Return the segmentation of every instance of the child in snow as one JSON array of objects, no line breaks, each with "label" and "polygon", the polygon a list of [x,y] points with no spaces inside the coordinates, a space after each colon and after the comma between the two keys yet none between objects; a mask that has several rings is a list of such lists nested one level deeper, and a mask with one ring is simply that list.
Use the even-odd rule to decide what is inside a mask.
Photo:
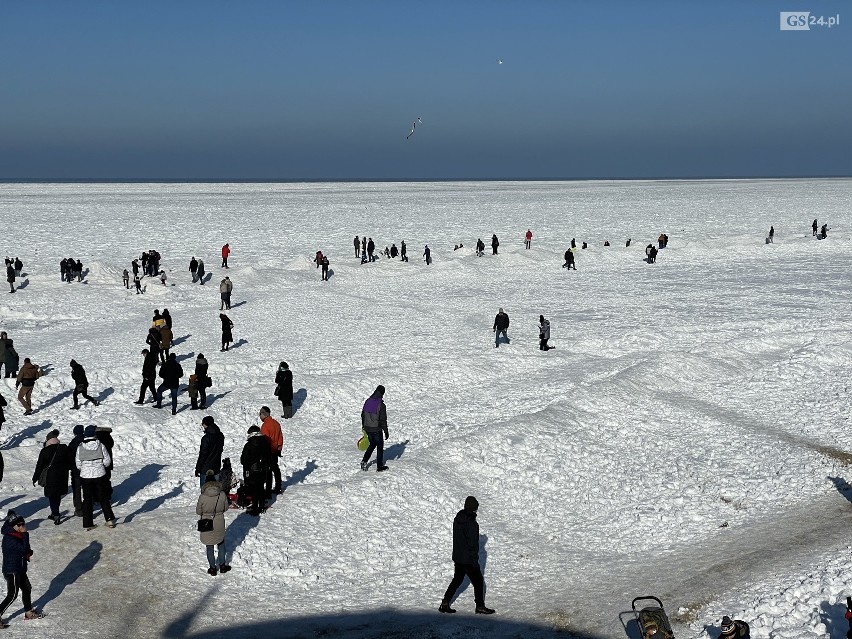
[{"label": "child in snow", "polygon": [[[0,617],[5,614],[20,592],[25,610],[25,619],[35,619],[44,617],[44,613],[32,607],[31,596],[31,586],[27,576],[27,566],[33,554],[29,541],[29,534],[26,529],[26,523],[23,517],[16,515],[12,518],[8,518],[0,530],[2,538],[3,572],[7,586],[7,595],[0,605]],[[8,624],[0,620],[0,627],[7,628]]]},{"label": "child in snow", "polygon": [[143,293],[140,276],[138,274],[134,276],[134,281],[136,292],[136,294],[140,294]]},{"label": "child in snow", "polygon": [[166,271],[160,271],[159,276],[160,274],[160,280],[163,286],[165,286],[167,281],[167,276],[165,272]]},{"label": "child in snow", "polygon": [[127,269],[124,269],[123,274],[123,282],[126,288],[129,289],[129,273]]}]

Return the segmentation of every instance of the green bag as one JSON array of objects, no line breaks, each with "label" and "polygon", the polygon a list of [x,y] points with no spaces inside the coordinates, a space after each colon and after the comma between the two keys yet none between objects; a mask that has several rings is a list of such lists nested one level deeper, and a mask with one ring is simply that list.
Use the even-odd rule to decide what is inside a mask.
[{"label": "green bag", "polygon": [[369,446],[369,439],[366,432],[362,428],[362,436],[357,441],[357,446],[358,450],[362,451],[366,451]]}]

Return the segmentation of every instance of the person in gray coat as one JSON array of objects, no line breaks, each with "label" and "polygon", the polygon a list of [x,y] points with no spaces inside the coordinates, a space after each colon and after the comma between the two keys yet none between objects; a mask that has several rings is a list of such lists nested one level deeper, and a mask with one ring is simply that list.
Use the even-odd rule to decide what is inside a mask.
[{"label": "person in gray coat", "polygon": [[539,333],[540,345],[540,350],[546,351],[550,348],[547,343],[550,337],[550,324],[549,320],[546,320],[543,315],[540,315]]},{"label": "person in gray coat", "polygon": [[[208,481],[204,483],[196,507],[196,514],[203,520],[212,520],[211,530],[200,531],[200,540],[206,547],[207,557],[209,565],[208,574],[215,576],[219,573],[228,572],[232,567],[225,562],[225,524],[224,513],[228,508],[229,500],[227,494],[223,492],[221,485],[215,478],[212,471],[208,471]],[[214,557],[214,545],[217,549]]]},{"label": "person in gray coat", "polygon": [[233,284],[227,275],[221,282],[219,287],[221,300],[220,306],[220,310],[230,310],[231,306],[231,295],[233,288]]}]

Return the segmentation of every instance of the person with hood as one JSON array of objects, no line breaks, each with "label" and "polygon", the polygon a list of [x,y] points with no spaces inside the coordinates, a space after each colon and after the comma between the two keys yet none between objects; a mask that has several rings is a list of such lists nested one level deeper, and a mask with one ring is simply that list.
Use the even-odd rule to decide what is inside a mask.
[{"label": "person with hood", "polygon": [[171,330],[172,328],[172,318],[168,309],[164,308],[161,314],[161,317],[164,321],[167,328]]},{"label": "person with hood", "polygon": [[483,256],[484,254],[485,247],[484,242],[480,239],[482,238],[478,238],[476,245],[476,247],[475,254],[479,257]]},{"label": "person with hood", "polygon": [[220,281],[220,296],[221,300],[220,305],[220,310],[230,310],[231,306],[231,295],[233,288],[233,284],[227,275]]},{"label": "person with hood", "polygon": [[67,448],[67,464],[70,470],[71,479],[72,499],[75,517],[81,517],[83,513],[82,502],[82,486],[79,469],[76,466],[76,456],[77,450],[84,437],[84,427],[79,424],[74,426],[73,431],[74,436],[71,440]]},{"label": "person with hood", "polygon": [[150,390],[155,399],[157,395],[155,386],[155,382],[157,378],[157,367],[159,359],[156,353],[148,349],[144,349],[140,352],[143,356],[142,376],[143,380],[140,389],[139,399],[134,403],[141,406],[145,401],[146,390]]},{"label": "person with hood", "polygon": [[327,255],[323,255],[321,262],[321,281],[328,281],[329,265],[329,261]]},{"label": "person with hood", "polygon": [[172,408],[172,415],[175,415],[177,411],[177,399],[179,391],[180,381],[184,374],[183,369],[177,361],[175,354],[170,354],[167,360],[162,365],[158,374],[164,381],[158,386],[156,395],[157,401],[156,407],[161,409],[163,391],[167,389],[170,391]]},{"label": "person with hood", "polygon": [[282,405],[282,416],[285,420],[291,418],[293,413],[292,407],[293,391],[293,375],[287,362],[282,361],[276,374],[275,381],[276,385],[275,394],[279,399]]},{"label": "person with hood", "polygon": [[750,639],[750,629],[749,624],[741,620],[733,620],[727,616],[723,616],[721,623],[719,639]]},{"label": "person with hood", "polygon": [[14,267],[11,263],[7,267],[7,281],[10,285],[10,293],[15,293],[15,288],[14,283],[16,278],[15,273]]},{"label": "person with hood", "polygon": [[199,259],[197,264],[197,268],[196,273],[198,280],[199,284],[203,285],[204,283],[205,269],[203,259]]},{"label": "person with hood", "polygon": [[222,345],[221,352],[224,352],[228,350],[230,345],[233,341],[232,329],[234,325],[227,315],[223,313],[220,313],[219,318],[221,322],[222,335],[221,339]]},{"label": "person with hood", "polygon": [[201,478],[201,487],[203,488],[205,483],[209,478],[209,472],[212,472],[213,480],[217,480],[222,467],[222,455],[224,447],[224,436],[211,415],[203,418],[201,423],[204,434],[201,439],[199,453],[195,468],[195,476]]},{"label": "person with hood", "polygon": [[495,317],[493,326],[493,330],[495,333],[495,348],[499,347],[501,333],[504,340],[508,343],[509,339],[507,336],[507,332],[510,322],[509,316],[504,312],[502,307],[498,309],[498,313]]},{"label": "person with hood", "polygon": [[189,270],[192,276],[192,283],[195,283],[198,279],[197,270],[198,272],[198,262],[193,255],[189,264]]},{"label": "person with hood", "polygon": [[373,262],[377,259],[374,256],[375,244],[372,238],[368,238],[367,248],[368,260],[369,262]]},{"label": "person with hood", "polygon": [[163,316],[162,321],[162,325],[159,329],[160,343],[160,353],[161,361],[164,361],[169,356],[174,334]]},{"label": "person with hood", "polygon": [[265,484],[270,462],[270,450],[269,441],[260,431],[259,426],[251,426],[248,430],[248,437],[241,454],[240,461],[243,467],[244,484],[251,499],[252,506],[247,514],[258,517],[265,509]]},{"label": "person with hood", "polygon": [[19,364],[20,360],[19,355],[14,347],[14,341],[10,339],[5,339],[5,346],[4,363],[6,370],[5,378],[17,377],[19,370]]},{"label": "person with hood", "polygon": [[386,406],[383,400],[385,389],[384,385],[379,385],[368,399],[364,403],[361,414],[362,428],[368,436],[369,445],[362,458],[361,469],[365,472],[368,468],[368,463],[373,451],[377,449],[377,471],[382,472],[388,470],[383,458],[384,452],[384,440],[389,437],[387,422]]},{"label": "person with hood", "polygon": [[323,251],[319,250],[315,253],[315,257],[314,261],[316,265],[316,268],[319,268],[322,261],[323,255]]},{"label": "person with hood", "polygon": [[25,415],[32,415],[32,409],[31,396],[36,380],[42,375],[39,367],[31,363],[30,358],[25,358],[23,368],[22,366],[16,378],[16,387],[20,387],[18,395],[18,399],[25,410]]},{"label": "person with hood", "polygon": [[401,261],[406,262],[408,262],[407,251],[407,246],[404,240],[401,243],[400,253]]},{"label": "person with hood", "polygon": [[498,251],[499,243],[497,236],[493,233],[491,242],[492,250],[492,255],[498,255]]},{"label": "person with hood", "polygon": [[431,256],[431,251],[427,244],[424,247],[424,251],[423,255],[427,266],[431,264],[432,261]]},{"label": "person with hood", "polygon": [[452,613],[456,612],[450,605],[457,590],[461,585],[466,575],[474,588],[475,614],[492,614],[496,611],[485,606],[484,597],[485,593],[484,580],[479,563],[479,527],[476,519],[479,504],[475,497],[469,495],[465,500],[463,509],[457,513],[453,522],[452,560],[455,567],[454,575],[446,591],[439,608],[441,613]]},{"label": "person with hood", "polygon": [[141,285],[141,279],[138,274],[134,276],[134,282],[135,290],[136,294],[143,294],[144,292]]},{"label": "person with hood", "polygon": [[80,408],[78,401],[78,396],[82,395],[84,399],[91,402],[97,407],[101,402],[87,394],[89,384],[84,367],[72,359],[70,363],[72,379],[75,385],[73,393],[73,404],[72,409],[76,410]]},{"label": "person with hood", "polygon": [[161,353],[161,341],[162,337],[158,328],[152,326],[148,331],[148,334],[146,338],[146,344],[148,344],[149,349],[153,354],[157,356],[159,360],[163,360],[165,358]]},{"label": "person with hood", "polygon": [[[267,406],[263,406],[258,413],[261,420],[261,433],[269,440],[270,450],[270,460],[269,469],[266,479],[265,493],[268,498],[273,494],[281,494],[282,490],[282,481],[279,460],[281,456],[283,447],[283,436],[280,423],[271,416],[271,409]],[[273,486],[273,475],[274,477],[274,489]]]},{"label": "person with hood", "polygon": [[228,242],[222,246],[221,252],[222,262],[221,268],[229,268],[228,263],[228,258],[231,251]]},{"label": "person with hood", "polygon": [[390,249],[390,257],[393,259],[397,258],[399,254],[399,252],[394,242],[391,246]]},{"label": "person with hood", "polygon": [[565,262],[562,267],[571,270],[571,269],[576,270],[574,254],[573,250],[569,249],[565,251],[564,258]]},{"label": "person with hood", "polygon": [[209,366],[208,362],[202,353],[199,353],[196,359],[194,373],[197,379],[198,392],[200,396],[200,401],[199,406],[201,409],[206,408],[206,389],[211,386],[211,380],[208,375],[208,370]]},{"label": "person with hood", "polygon": [[59,429],[53,429],[48,433],[42,449],[39,454],[32,478],[33,486],[39,485],[43,486],[44,494],[48,499],[51,513],[48,518],[58,526],[61,522],[60,509],[61,499],[68,493],[69,471],[68,446],[59,442]]},{"label": "person with hood", "polygon": [[[202,488],[196,507],[196,514],[203,520],[212,520],[212,524],[207,524],[208,529],[201,530],[201,525],[199,525],[201,543],[205,545],[209,567],[207,572],[212,576],[230,571],[231,566],[225,562],[225,524],[224,513],[229,507],[229,498],[227,493],[216,479],[211,470],[202,478]],[[217,549],[214,555],[214,545]]]},{"label": "person with hood", "polygon": [[528,229],[525,235],[525,249],[530,249],[531,247],[531,242],[533,235],[530,229]]},{"label": "person with hood", "polygon": [[360,241],[359,236],[356,235],[353,240],[354,244],[355,256],[356,258],[360,257]]},{"label": "person with hood", "polygon": [[112,489],[107,473],[111,468],[112,460],[107,447],[99,439],[97,435],[97,429],[95,425],[87,425],[84,430],[84,436],[76,451],[75,464],[80,473],[83,497],[83,528],[90,531],[96,527],[93,521],[93,504],[96,500],[100,505],[107,527],[114,528],[117,523],[109,500],[112,493]]},{"label": "person with hood", "polygon": [[547,343],[550,337],[550,321],[545,319],[543,315],[540,315],[539,333],[540,345],[540,350],[546,351],[550,349]]},{"label": "person with hood", "polygon": [[8,624],[2,621],[2,617],[17,597],[20,590],[25,612],[25,619],[36,619],[44,617],[43,613],[32,606],[31,595],[31,586],[27,573],[27,566],[33,555],[29,540],[29,534],[26,529],[26,523],[23,517],[15,515],[7,518],[0,531],[2,539],[3,571],[7,586],[7,593],[0,606],[0,628],[8,628]]}]

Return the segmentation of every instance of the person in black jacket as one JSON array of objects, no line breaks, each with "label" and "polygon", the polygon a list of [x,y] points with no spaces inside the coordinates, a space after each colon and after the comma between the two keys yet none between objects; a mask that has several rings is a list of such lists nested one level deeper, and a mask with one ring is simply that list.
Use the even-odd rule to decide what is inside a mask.
[{"label": "person in black jacket", "polygon": [[293,375],[287,363],[282,361],[279,366],[275,379],[276,387],[275,394],[281,402],[282,406],[282,417],[288,419],[292,417],[293,412],[292,408],[293,390]]},{"label": "person in black jacket", "polygon": [[493,330],[495,333],[495,348],[499,347],[501,335],[508,344],[509,340],[507,336],[507,330],[510,323],[509,316],[504,312],[502,307],[499,309],[494,321]]},{"label": "person in black jacket", "polygon": [[221,352],[227,351],[230,345],[233,341],[233,335],[232,333],[233,323],[226,314],[220,313],[219,317],[221,322],[222,334],[221,342],[222,342]]},{"label": "person in black jacket", "polygon": [[45,472],[45,480],[43,484],[44,494],[48,499],[51,512],[48,518],[53,521],[55,525],[59,525],[61,521],[59,509],[62,497],[68,493],[69,469],[68,446],[59,442],[59,430],[55,429],[49,432],[39,455],[34,471],[32,479],[33,486],[39,483],[43,472]]},{"label": "person in black jacket", "polygon": [[72,498],[74,509],[74,516],[78,517],[82,517],[83,512],[82,505],[82,486],[79,469],[76,466],[76,457],[77,449],[84,438],[84,426],[79,424],[74,426],[73,433],[74,436],[67,447],[67,461],[70,471],[71,478]]},{"label": "person in black jacket", "polygon": [[199,453],[195,469],[195,476],[200,477],[201,487],[209,480],[207,471],[214,471],[214,480],[218,480],[222,465],[222,454],[224,446],[224,437],[219,428],[215,423],[213,417],[208,415],[201,420],[204,433],[201,439]]},{"label": "person in black jacket", "polygon": [[165,363],[161,366],[159,374],[163,381],[158,387],[156,392],[157,402],[156,407],[161,408],[163,390],[168,389],[171,395],[172,411],[172,415],[175,415],[177,411],[177,398],[179,390],[180,379],[185,373],[176,358],[176,354],[171,353]]},{"label": "person in black jacket", "polygon": [[248,514],[258,517],[265,509],[265,483],[267,474],[270,467],[271,453],[269,441],[260,431],[259,426],[253,426],[248,429],[248,438],[241,455],[240,461],[243,467],[244,482],[247,491],[251,498],[252,506]]},{"label": "person in black jacket", "polygon": [[4,397],[0,394],[0,428],[2,428],[3,423],[6,421],[4,411],[3,409],[7,406],[7,402]]},{"label": "person in black jacket", "polygon": [[474,496],[468,496],[465,501],[463,509],[457,513],[453,522],[453,541],[452,560],[455,566],[454,576],[446,591],[439,608],[441,613],[452,613],[456,612],[450,605],[457,590],[467,576],[474,588],[474,594],[477,614],[492,614],[496,611],[485,606],[484,597],[484,580],[479,563],[479,527],[476,520],[479,503]]},{"label": "person in black jacket", "polygon": [[140,389],[139,399],[134,403],[141,406],[145,401],[146,390],[150,389],[152,395],[156,398],[157,394],[155,386],[155,382],[157,378],[157,367],[159,360],[157,353],[148,349],[144,349],[140,352],[144,357],[143,361],[142,374],[143,380]]},{"label": "person in black jacket", "polygon": [[209,366],[208,362],[202,353],[199,353],[196,359],[194,372],[197,382],[197,388],[199,395],[199,407],[203,410],[206,406],[206,389],[211,386],[211,381],[208,375],[208,370]]},{"label": "person in black jacket", "polygon": [[563,268],[566,268],[576,270],[574,253],[572,249],[567,249],[564,255],[565,264],[563,264]]},{"label": "person in black jacket", "polygon": [[400,253],[401,261],[406,262],[408,262],[407,251],[407,246],[404,240],[401,243]]},{"label": "person in black jacket", "polygon": [[492,254],[497,256],[498,252],[499,242],[497,237],[496,234],[493,234],[491,243],[492,249]]},{"label": "person in black jacket", "polygon": [[164,308],[161,315],[162,319],[166,322],[166,326],[170,329],[172,329],[172,318],[168,309]]},{"label": "person in black jacket", "polygon": [[369,440],[369,445],[364,454],[361,464],[361,470],[366,471],[368,467],[368,463],[373,451],[377,449],[377,471],[382,472],[389,469],[383,464],[384,440],[388,438],[388,431],[386,407],[383,400],[385,389],[384,385],[379,385],[368,399],[364,403],[361,415],[362,427]]},{"label": "person in black jacket", "polygon": [[[32,607],[31,594],[31,587],[27,574],[28,563],[33,555],[29,541],[29,535],[24,518],[16,515],[11,510],[6,521],[0,529],[2,536],[3,572],[7,586],[7,593],[0,606],[0,617],[5,614],[20,592],[25,610],[25,619],[35,619],[44,617],[44,613]],[[7,628],[8,624],[0,620],[0,628]]]},{"label": "person in black jacket", "polygon": [[85,370],[82,365],[71,359],[70,364],[72,372],[72,379],[75,384],[75,388],[73,392],[73,405],[72,409],[76,410],[80,408],[78,401],[78,396],[81,395],[88,401],[92,402],[95,406],[99,406],[99,401],[87,394],[89,386]]}]

